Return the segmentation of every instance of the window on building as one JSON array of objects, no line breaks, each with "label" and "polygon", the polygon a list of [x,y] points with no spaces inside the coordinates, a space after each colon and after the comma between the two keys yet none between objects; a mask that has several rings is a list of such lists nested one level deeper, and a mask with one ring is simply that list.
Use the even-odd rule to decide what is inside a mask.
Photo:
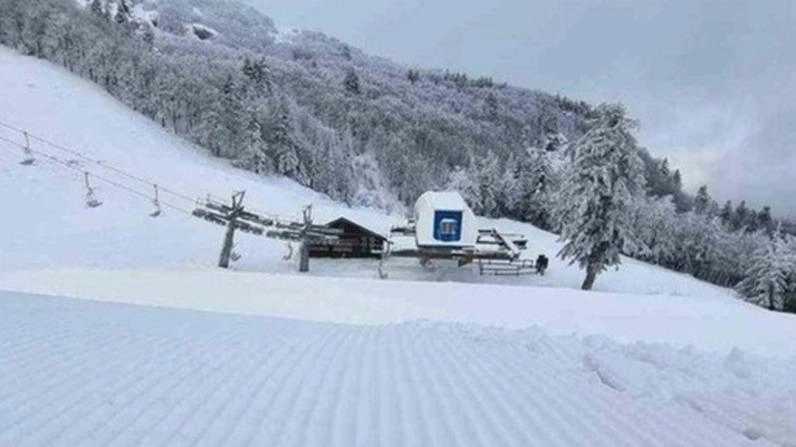
[{"label": "window on building", "polygon": [[457,222],[452,219],[442,219],[440,222],[440,233],[445,236],[451,236],[457,234]]}]

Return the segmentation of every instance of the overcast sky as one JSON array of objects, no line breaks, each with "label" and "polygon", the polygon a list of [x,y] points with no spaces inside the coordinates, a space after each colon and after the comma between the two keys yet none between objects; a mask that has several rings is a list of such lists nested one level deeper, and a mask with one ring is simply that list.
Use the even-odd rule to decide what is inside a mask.
[{"label": "overcast sky", "polygon": [[656,155],[665,156],[683,171],[686,187],[693,190],[704,182],[718,199],[746,199],[755,206],[771,204],[776,212],[796,215],[796,0],[426,0],[246,0],[273,18],[279,28],[320,30],[366,51],[402,63],[427,68],[447,68],[476,75],[486,75],[519,86],[541,89],[591,101],[622,101],[641,122],[640,141]]}]

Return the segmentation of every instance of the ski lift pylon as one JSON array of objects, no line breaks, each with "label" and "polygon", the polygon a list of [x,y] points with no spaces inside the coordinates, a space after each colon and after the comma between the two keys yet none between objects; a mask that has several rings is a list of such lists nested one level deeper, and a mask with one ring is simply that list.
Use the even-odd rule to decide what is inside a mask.
[{"label": "ski lift pylon", "polygon": [[85,170],[84,175],[85,185],[87,190],[85,198],[85,202],[87,207],[92,208],[96,208],[102,205],[102,202],[97,199],[95,195],[95,189],[91,186],[89,178],[89,172]]},{"label": "ski lift pylon", "polygon": [[22,161],[19,161],[21,165],[29,166],[35,163],[35,159],[32,150],[30,147],[29,137],[27,132],[23,132],[26,141],[23,149],[24,157]]},{"label": "ski lift pylon", "polygon": [[153,204],[154,208],[153,210],[149,215],[154,218],[159,216],[162,214],[162,210],[159,199],[159,192],[157,184],[154,184],[154,195]]}]

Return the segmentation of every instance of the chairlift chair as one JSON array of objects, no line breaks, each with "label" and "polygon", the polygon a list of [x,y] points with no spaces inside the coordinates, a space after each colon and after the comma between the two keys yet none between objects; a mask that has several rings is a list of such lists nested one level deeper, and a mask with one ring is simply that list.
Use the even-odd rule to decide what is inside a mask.
[{"label": "chairlift chair", "polygon": [[232,262],[236,262],[240,260],[242,256],[242,255],[234,250],[237,248],[237,244],[233,244],[230,253],[230,259]]},{"label": "chairlift chair", "polygon": [[98,200],[95,194],[95,188],[92,187],[89,180],[89,173],[85,171],[84,177],[86,189],[85,202],[87,207],[92,208],[96,208],[102,205],[102,201]]},{"label": "chairlift chair", "polygon": [[286,244],[288,249],[288,251],[284,257],[283,255],[283,260],[287,261],[291,260],[294,252],[294,249],[292,243],[288,241]]},{"label": "chairlift chair", "polygon": [[154,207],[152,212],[149,214],[152,218],[160,216],[162,214],[162,210],[159,199],[159,194],[158,187],[155,183],[154,188],[154,198],[152,202]]},{"label": "chairlift chair", "polygon": [[32,150],[30,147],[29,138],[27,132],[24,132],[26,143],[23,149],[24,157],[22,161],[19,161],[21,165],[29,166],[35,163],[35,159]]}]

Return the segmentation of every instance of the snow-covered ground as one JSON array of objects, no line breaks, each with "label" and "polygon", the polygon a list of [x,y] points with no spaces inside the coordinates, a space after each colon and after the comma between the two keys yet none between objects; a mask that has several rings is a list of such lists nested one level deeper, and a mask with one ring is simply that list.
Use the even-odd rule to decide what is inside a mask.
[{"label": "snow-covered ground", "polygon": [[792,388],[793,361],[768,362],[762,371],[754,358],[735,350],[725,357],[711,357],[694,351],[641,343],[621,345],[604,338],[554,337],[537,328],[515,331],[461,324],[422,322],[375,326],[355,326],[151,308],[0,293],[0,358],[0,444],[12,446],[65,445],[118,445],[451,446],[534,446],[699,446],[772,445],[761,436],[778,443],[793,438],[796,428],[792,402],[782,398],[781,387]]},{"label": "snow-covered ground", "polygon": [[601,292],[585,293],[571,289],[408,281],[385,281],[377,279],[339,278],[210,270],[104,270],[59,269],[55,270],[0,272],[0,288],[50,295],[159,306],[363,325],[376,325],[417,320],[450,321],[518,329],[536,325],[554,334],[604,335],[623,342],[639,341],[669,344],[676,348],[689,347],[725,354],[735,348],[760,355],[796,358],[796,320],[792,315],[772,313],[737,300],[701,300],[688,297],[622,294]]},{"label": "snow-covered ground", "polygon": [[[248,206],[290,218],[311,202],[317,222],[345,216],[383,233],[402,219],[368,209],[350,209],[285,179],[257,177],[216,160],[121,105],[94,86],[48,64],[0,47],[0,120],[188,196],[176,196],[161,188],[162,200],[181,209],[166,208],[164,217],[150,218],[150,201],[93,179],[104,206],[86,209],[82,174],[39,158],[33,166],[21,166],[22,151],[0,140],[0,198],[6,211],[0,221],[0,291],[0,326],[0,445],[188,445],[554,445],[796,445],[796,318],[768,312],[737,300],[728,290],[633,260],[598,277],[595,294],[577,291],[583,272],[553,258],[559,247],[555,236],[518,222],[482,220],[483,224],[525,234],[530,240],[529,257],[545,252],[552,260],[546,277],[480,278],[475,270],[439,267],[429,272],[406,260],[389,262],[390,280],[377,280],[377,261],[312,260],[312,275],[299,275],[282,242],[244,234],[237,235],[237,251],[243,256],[231,272],[214,269],[224,229],[189,216],[193,199],[210,194],[221,198],[245,188]],[[152,188],[97,163],[73,164],[146,195]],[[76,157],[33,140],[33,148],[71,161]],[[0,127],[0,137],[22,142],[22,135]],[[21,292],[44,294],[60,298],[35,297]]]}]

